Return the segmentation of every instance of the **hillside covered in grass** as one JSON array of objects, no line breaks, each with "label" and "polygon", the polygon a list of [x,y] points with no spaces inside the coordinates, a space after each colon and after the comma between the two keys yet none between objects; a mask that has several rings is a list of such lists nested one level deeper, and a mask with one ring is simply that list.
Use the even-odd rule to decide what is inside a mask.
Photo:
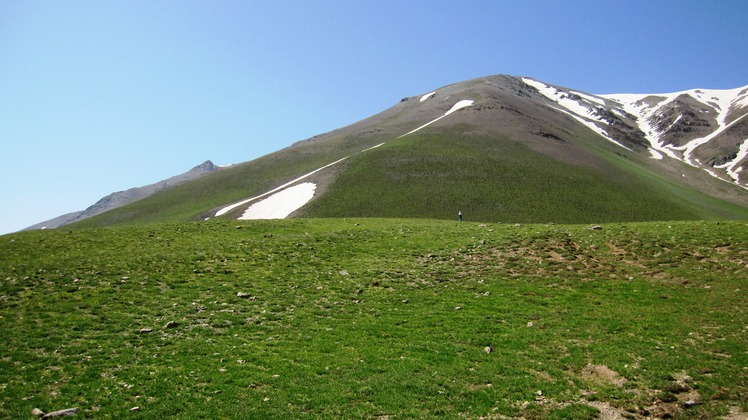
[{"label": "hillside covered in grass", "polygon": [[589,107],[581,116],[559,108],[558,101],[551,100],[521,78],[495,75],[445,86],[424,97],[407,97],[381,113],[336,130],[316,136],[265,156],[218,171],[158,193],[144,199],[79,222],[77,227],[95,227],[203,220],[236,203],[244,203],[220,217],[237,220],[255,202],[245,201],[302,182],[314,183],[313,198],[289,215],[293,217],[396,217],[453,220],[460,209],[470,221],[514,223],[590,223],[677,220],[748,220],[748,193],[743,186],[715,176],[694,164],[671,158],[655,158],[634,116],[623,111],[620,103],[598,98],[591,102],[576,93],[559,93],[559,101],[579,101]]},{"label": "hillside covered in grass", "polygon": [[250,222],[224,221],[27,232],[0,237],[0,418],[29,418],[35,407],[45,412],[76,407],[80,418],[118,418],[136,414],[147,418],[452,417],[592,418],[601,415],[709,418],[720,416],[739,418],[748,414],[748,303],[745,292],[748,276],[748,226],[743,222],[614,223],[598,225],[525,225],[424,220],[348,218]]},{"label": "hillside covered in grass", "polygon": [[634,221],[720,219],[748,219],[748,208],[722,201],[678,184],[637,162],[637,157],[632,155],[622,159],[608,144],[593,153],[606,168],[565,162],[508,139],[470,134],[467,127],[414,134],[405,138],[395,140],[365,154],[352,157],[340,174],[324,194],[300,210],[299,214],[306,217],[394,217],[454,219],[460,209],[473,221],[524,223],[588,223]]}]

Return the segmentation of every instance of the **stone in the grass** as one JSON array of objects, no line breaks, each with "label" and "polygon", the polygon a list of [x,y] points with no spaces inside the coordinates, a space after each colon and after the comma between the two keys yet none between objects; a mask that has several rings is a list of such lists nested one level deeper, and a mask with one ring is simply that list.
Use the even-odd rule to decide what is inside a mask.
[{"label": "stone in the grass", "polygon": [[52,412],[43,415],[42,418],[44,419],[49,418],[60,417],[69,416],[73,416],[80,410],[77,408],[67,408],[69,409],[65,409]]}]

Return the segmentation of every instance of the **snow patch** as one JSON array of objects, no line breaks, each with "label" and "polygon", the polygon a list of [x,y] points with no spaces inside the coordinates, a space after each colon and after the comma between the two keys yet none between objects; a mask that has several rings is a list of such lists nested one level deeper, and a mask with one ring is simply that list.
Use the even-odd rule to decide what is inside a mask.
[{"label": "snow patch", "polygon": [[596,115],[597,107],[593,104],[604,105],[604,100],[584,94],[576,92],[566,92],[532,79],[526,78],[522,78],[524,83],[535,88],[545,97],[561,106],[562,108],[553,107],[570,116],[597,133],[609,141],[625,149],[632,150],[609,136],[607,132],[598,126],[595,121],[608,125],[608,122]]},{"label": "snow patch", "polygon": [[287,188],[268,197],[254,204],[247,208],[239,220],[280,219],[285,218],[296,210],[303,206],[314,197],[314,193],[316,189],[316,183],[307,182]]},{"label": "snow patch", "polygon": [[[294,190],[298,185],[291,188],[286,188],[318,172],[343,161],[351,156],[347,156],[336,161],[312,171],[278,187],[262,194],[227,206],[217,211],[214,216],[216,217],[221,216],[239,207],[265,197],[269,196],[274,197],[282,192],[290,190],[300,193],[307,191],[303,189],[299,190]],[[377,148],[386,143],[381,143],[372,147],[362,150],[361,153]],[[251,218],[277,218],[275,217],[252,217],[259,210],[254,210],[250,214]],[[289,211],[286,216],[302,206],[306,201],[297,207]],[[246,218],[249,210],[248,208],[240,219]],[[311,194],[313,196],[315,184],[309,183],[305,183],[314,185]],[[282,214],[280,211],[273,214]],[[281,199],[277,198],[273,199],[276,201]],[[284,199],[284,195],[279,196]],[[266,204],[263,206],[268,206],[271,204]],[[310,188],[308,185],[304,188]],[[209,218],[204,219],[208,220]]]},{"label": "snow patch", "polygon": [[[600,97],[612,100],[622,105],[623,109],[630,114],[637,116],[637,123],[653,149],[694,166],[698,163],[693,160],[691,156],[695,149],[715,138],[745,116],[739,118],[728,125],[726,119],[732,110],[748,106],[748,89],[742,87],[734,89],[723,90],[707,89],[695,89],[679,92],[659,94],[619,94],[599,95]],[[707,136],[692,140],[683,146],[678,147],[664,143],[661,139],[662,135],[668,132],[678,120],[663,130],[659,130],[653,125],[663,107],[664,107],[682,95],[686,95],[691,97],[714,110],[716,115],[717,128]],[[683,152],[681,157],[675,152]]]},{"label": "snow patch", "polygon": [[452,113],[460,109],[473,105],[474,101],[472,100],[460,100],[448,111],[443,115],[445,116],[449,115]]},{"label": "snow patch", "polygon": [[417,128],[398,137],[400,138],[418,131],[438,121],[456,111],[463,108],[473,105],[474,101],[472,100],[460,100],[449,110],[443,115]]},{"label": "snow patch", "polygon": [[652,148],[647,149],[649,150],[652,159],[661,160],[664,158],[663,154],[662,154],[658,151]]},{"label": "snow patch", "polygon": [[422,102],[430,98],[436,94],[436,91],[434,91],[424,95],[420,98],[420,102]]},{"label": "snow patch", "polygon": [[320,171],[336,164],[348,158],[347,156],[343,158],[308,173],[276,188],[260,195],[250,198],[228,206],[223,208],[216,212],[215,217],[223,215],[234,209],[243,205],[264,197],[284,189],[289,186],[294,184]]},{"label": "snow patch", "polygon": [[584,118],[600,121],[600,118],[594,116],[595,107],[584,100],[585,98],[580,95],[581,101],[572,96],[576,93],[569,93],[544,84],[544,83],[523,77],[523,81],[527,84],[537,89],[542,94],[549,99],[557,103],[569,111]]},{"label": "snow patch", "polygon": [[382,143],[381,143],[372,147],[362,150],[362,152],[365,152],[379,147],[385,144],[384,142]]},{"label": "snow patch", "polygon": [[697,166],[691,158],[691,154],[695,151],[696,148],[708,142],[721,134],[729,128],[737,123],[747,116],[748,114],[746,114],[728,124],[724,125],[724,115],[721,115],[719,119],[718,117],[719,127],[710,134],[704,137],[691,140],[686,145],[679,147],[671,147],[675,150],[683,150],[683,156],[685,162],[694,166]]},{"label": "snow patch", "polygon": [[605,101],[603,99],[589,95],[586,94],[581,92],[571,91],[572,94],[577,95],[583,98],[588,101],[596,103],[603,106],[605,105]]},{"label": "snow patch", "polygon": [[727,173],[736,183],[739,182],[739,174],[743,167],[739,164],[748,157],[748,139],[745,139],[739,148],[736,158],[730,161],[723,164],[714,166],[716,168],[720,169],[724,169]]},{"label": "snow patch", "polygon": [[[621,104],[624,112],[635,116],[639,129],[645,134],[645,138],[649,141],[651,148],[672,158],[680,160],[679,156],[675,152],[664,145],[660,138],[662,132],[658,131],[654,125],[649,120],[654,120],[654,116],[658,110],[675,98],[661,95],[621,94],[615,95],[601,95],[601,96]],[[655,102],[652,104],[647,102]]]}]

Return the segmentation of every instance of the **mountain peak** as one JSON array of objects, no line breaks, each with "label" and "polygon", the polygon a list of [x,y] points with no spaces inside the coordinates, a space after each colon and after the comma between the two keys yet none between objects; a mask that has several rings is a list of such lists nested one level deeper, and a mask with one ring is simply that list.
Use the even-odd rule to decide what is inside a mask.
[{"label": "mountain peak", "polygon": [[210,160],[206,160],[206,161],[199,165],[193,168],[193,170],[202,170],[207,172],[211,172],[217,169],[217,166]]},{"label": "mountain peak", "polygon": [[[473,79],[425,91],[368,118],[294,144],[277,152],[223,169],[195,184],[189,179],[218,169],[209,159],[183,175],[155,184],[157,191],[137,205],[109,211],[81,224],[87,226],[188,219],[201,220],[213,217],[242,218],[261,207],[291,209],[290,217],[381,217],[452,218],[460,208],[474,221],[583,223],[587,222],[669,220],[748,217],[748,177],[743,170],[748,161],[748,87],[726,90],[696,89],[668,94],[598,95],[546,83],[533,78],[501,75]],[[297,202],[300,186],[308,187],[304,202]]]}]

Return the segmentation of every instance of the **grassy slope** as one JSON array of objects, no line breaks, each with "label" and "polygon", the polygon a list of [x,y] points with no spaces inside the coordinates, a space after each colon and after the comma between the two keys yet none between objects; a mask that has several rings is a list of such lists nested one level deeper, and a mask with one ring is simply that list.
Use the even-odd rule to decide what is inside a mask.
[{"label": "grassy slope", "polygon": [[[304,174],[347,156],[354,156],[334,170],[345,169],[337,180],[331,175],[320,184],[325,193],[297,215],[312,217],[407,217],[452,219],[460,208],[469,220],[484,221],[541,222],[569,223],[658,220],[748,219],[748,209],[709,197],[668,178],[650,167],[647,159],[613,145],[564,115],[548,110],[547,105],[521,93],[525,83],[498,78],[495,86],[480,79],[442,88],[439,95],[473,98],[477,106],[451,115],[449,119],[401,139],[396,137],[444,113],[444,101],[406,101],[368,119],[244,164],[230,168],[79,223],[79,227],[200,220],[225,205],[266,192]],[[556,140],[541,139],[536,132],[552,132]],[[386,146],[360,154],[356,153],[386,141]],[[331,189],[323,188],[331,180]]]},{"label": "grassy slope", "polygon": [[250,197],[264,193],[298,177],[344,157],[382,142],[376,133],[365,135],[355,133],[346,135],[345,141],[333,134],[321,140],[299,144],[245,163],[216,172],[131,204],[70,225],[76,227],[100,227],[121,224],[127,225],[147,223],[170,222],[181,222],[199,219],[213,215],[219,208]]},{"label": "grassy slope", "polygon": [[599,155],[608,164],[605,171],[567,164],[536,152],[518,143],[501,138],[463,135],[458,128],[416,134],[395,141],[351,160],[347,169],[325,195],[315,200],[302,211],[305,216],[320,217],[366,216],[373,217],[418,217],[444,219],[454,219],[460,208],[470,220],[478,221],[579,223],[592,222],[736,218],[748,219],[748,209],[724,203],[670,182],[648,170],[644,166],[621,157],[598,139],[589,142],[588,149]]},{"label": "grassy slope", "polygon": [[[748,225],[740,222],[702,222],[607,224],[600,231],[577,225],[515,225],[442,222],[425,220],[329,219],[240,223],[218,222],[27,232],[0,237],[0,354],[0,418],[27,418],[35,406],[46,411],[77,406],[83,418],[124,417],[136,405],[147,418],[330,417],[447,417],[466,416],[587,417],[597,413],[588,401],[636,415],[678,413],[696,417],[723,415],[734,405],[748,411],[747,301],[745,296]],[[701,403],[684,411],[678,404],[689,398]]]}]

